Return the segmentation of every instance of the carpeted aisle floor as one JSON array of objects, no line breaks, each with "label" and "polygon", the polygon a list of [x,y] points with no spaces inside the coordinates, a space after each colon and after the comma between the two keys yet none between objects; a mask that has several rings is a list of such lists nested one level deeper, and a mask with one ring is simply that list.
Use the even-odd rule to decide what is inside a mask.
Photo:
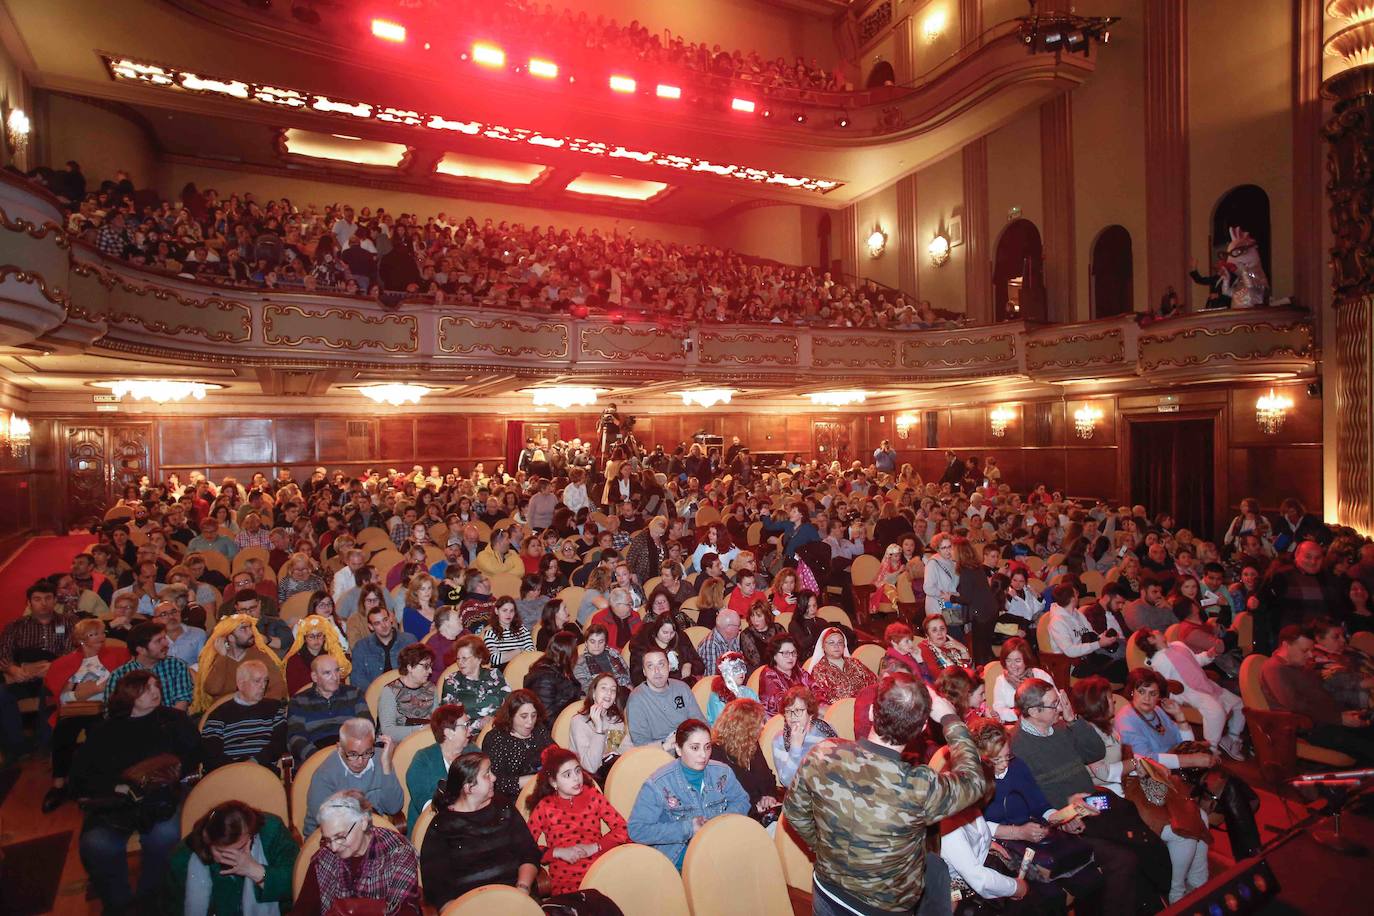
[{"label": "carpeted aisle floor", "polygon": [[95,535],[67,535],[63,536],[43,536],[32,538],[0,568],[0,627],[23,614],[26,602],[25,591],[36,579],[63,570],[70,570],[71,559],[97,541]]}]

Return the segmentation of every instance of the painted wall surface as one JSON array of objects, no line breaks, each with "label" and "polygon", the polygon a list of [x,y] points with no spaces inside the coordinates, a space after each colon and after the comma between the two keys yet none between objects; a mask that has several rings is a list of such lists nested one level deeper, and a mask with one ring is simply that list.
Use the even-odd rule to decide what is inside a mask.
[{"label": "painted wall surface", "polygon": [[622,234],[632,230],[641,237],[669,240],[685,244],[702,244],[708,237],[702,228],[624,217],[616,217],[519,206],[504,203],[433,197],[407,192],[366,188],[351,188],[345,185],[307,179],[224,170],[180,163],[165,163],[162,193],[176,196],[187,181],[194,181],[201,188],[215,188],[223,196],[232,191],[252,191],[260,200],[286,196],[299,207],[313,204],[321,208],[335,202],[349,202],[356,206],[384,207],[394,213],[407,212],[426,216],[443,212],[450,217],[504,220],[568,228],[598,228],[605,232],[618,229]]},{"label": "painted wall surface", "polygon": [[[892,185],[856,204],[858,215],[857,225],[860,241],[860,261],[859,272],[864,276],[891,287],[898,287],[900,274],[897,199],[896,186]],[[881,228],[888,236],[884,253],[877,259],[869,257],[866,240],[875,228]]]},{"label": "painted wall surface", "polygon": [[1020,217],[1031,221],[1043,230],[1043,214],[1040,119],[1039,110],[1035,108],[1025,112],[987,137],[988,154],[988,197],[989,259],[993,256],[998,237],[1004,226],[1011,220],[1008,214],[1012,207],[1020,208]]},{"label": "painted wall surface", "polygon": [[[1028,14],[1028,6],[1024,0],[982,0],[983,20],[983,26],[986,30],[999,23]],[[1083,15],[1089,14],[1079,12]]]},{"label": "painted wall surface", "polygon": [[[790,264],[812,263],[815,259],[808,260],[804,244],[802,205],[774,205],[744,210],[715,223],[709,235],[711,244],[731,248],[737,251]],[[816,248],[813,229],[812,249]]]},{"label": "painted wall surface", "polygon": [[[4,46],[0,43],[0,109],[6,117],[11,110],[18,108],[28,113],[32,126],[35,118],[31,91],[20,67]],[[26,170],[34,164],[41,164],[31,151],[26,157],[16,156],[11,150],[8,143],[2,143],[0,147],[0,165],[13,165]],[[32,133],[30,151],[37,137]]]},{"label": "painted wall surface", "polygon": [[928,254],[929,243],[939,233],[946,232],[950,218],[963,209],[963,167],[961,155],[957,152],[917,172],[917,203],[915,253],[920,298],[931,302],[933,307],[955,312],[965,312],[965,259],[968,246],[960,245],[952,248],[949,260],[942,266],[933,266]]},{"label": "painted wall surface", "polygon": [[929,2],[912,4],[910,15],[914,26],[915,70],[917,75],[926,74],[946,63],[952,55],[956,54],[962,45],[959,12],[959,0],[929,0]]},{"label": "painted wall surface", "polygon": [[149,137],[138,124],[109,109],[60,94],[46,93],[43,97],[47,149],[54,165],[59,165],[70,159],[78,161],[92,189],[121,169],[128,172],[136,187],[160,187],[161,170],[157,151]]},{"label": "painted wall surface", "polygon": [[[1192,2],[1188,7],[1191,251],[1202,264],[1210,263],[1208,242],[1213,211],[1220,198],[1237,185],[1256,184],[1265,190],[1270,200],[1272,267],[1270,281],[1275,296],[1290,295],[1293,274],[1292,245],[1292,4],[1289,0],[1252,0],[1241,17],[1227,4]],[[1194,307],[1205,301],[1205,288],[1193,286]]]},{"label": "painted wall surface", "polygon": [[1110,44],[1098,58],[1098,68],[1091,79],[1072,94],[1074,158],[1076,268],[1078,272],[1074,310],[1075,321],[1090,319],[1092,247],[1101,230],[1116,223],[1126,228],[1132,237],[1134,306],[1142,312],[1163,293],[1147,289],[1147,241],[1145,199],[1145,145],[1139,141],[1144,132],[1144,67],[1142,26],[1145,0],[1088,0],[1076,7],[1080,15],[1121,15],[1121,21],[1112,27]]}]

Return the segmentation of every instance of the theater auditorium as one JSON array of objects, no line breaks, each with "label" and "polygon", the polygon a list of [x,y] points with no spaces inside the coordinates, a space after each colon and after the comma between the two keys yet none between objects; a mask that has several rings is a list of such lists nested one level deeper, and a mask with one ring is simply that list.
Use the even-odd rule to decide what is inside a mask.
[{"label": "theater auditorium", "polygon": [[1367,0],[51,0],[0,0],[0,913],[292,916],[1103,916],[1356,913],[1374,838],[1374,15]]}]

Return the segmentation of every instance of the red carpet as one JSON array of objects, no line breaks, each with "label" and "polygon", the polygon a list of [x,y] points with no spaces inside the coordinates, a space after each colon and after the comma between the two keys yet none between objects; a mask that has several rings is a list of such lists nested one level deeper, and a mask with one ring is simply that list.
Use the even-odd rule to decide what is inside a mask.
[{"label": "red carpet", "polygon": [[26,605],[25,590],[37,579],[55,572],[69,570],[72,558],[97,541],[94,535],[70,535],[66,536],[45,536],[32,538],[0,568],[0,627],[23,614]]}]

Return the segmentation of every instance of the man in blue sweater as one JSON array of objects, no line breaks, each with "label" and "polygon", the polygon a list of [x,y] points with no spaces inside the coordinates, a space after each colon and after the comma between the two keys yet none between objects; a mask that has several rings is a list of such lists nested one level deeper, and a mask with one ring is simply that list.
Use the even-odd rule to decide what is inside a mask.
[{"label": "man in blue sweater", "polygon": [[795,556],[797,550],[807,544],[822,540],[820,533],[807,515],[806,506],[800,502],[792,502],[787,507],[788,521],[774,521],[768,509],[763,510],[761,522],[764,531],[781,534],[780,544],[784,560],[791,561]]}]

